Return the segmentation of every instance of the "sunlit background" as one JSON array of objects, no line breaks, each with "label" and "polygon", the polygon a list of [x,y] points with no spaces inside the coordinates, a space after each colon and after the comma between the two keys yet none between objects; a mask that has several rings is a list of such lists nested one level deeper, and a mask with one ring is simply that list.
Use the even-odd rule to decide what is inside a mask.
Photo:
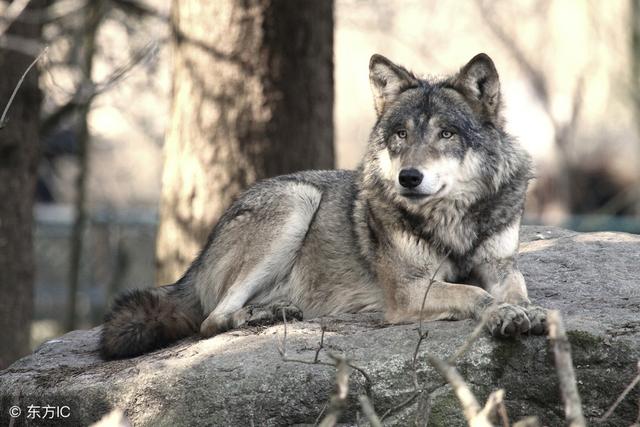
[{"label": "sunlit background", "polygon": [[[618,230],[640,233],[640,167],[640,142],[639,138],[640,94],[637,77],[640,55],[633,44],[633,18],[640,15],[629,0],[599,1],[522,0],[480,1],[371,1],[335,0],[335,143],[338,168],[356,168],[375,117],[368,83],[368,61],[372,53],[380,53],[422,75],[445,75],[454,72],[479,51],[491,55],[500,74],[508,127],[535,159],[537,177],[530,187],[524,222],[562,226],[580,230]],[[79,295],[79,315],[85,328],[100,323],[106,301],[121,288],[151,286],[154,281],[154,247],[161,182],[162,146],[170,110],[169,0],[147,0],[144,13],[114,11],[104,18],[97,32],[97,60],[93,72],[94,80],[104,83],[89,116],[92,149],[89,160],[88,203],[90,218],[85,237]],[[45,93],[44,114],[50,127],[40,166],[36,214],[36,313],[32,341],[34,345],[61,331],[61,314],[65,305],[69,256],[67,248],[73,220],[74,180],[78,169],[75,136],[64,108],[78,94],[77,40],[61,31],[62,21],[82,9],[88,0],[64,0],[53,3],[51,12],[62,17],[44,27],[50,47],[40,80]]]}]

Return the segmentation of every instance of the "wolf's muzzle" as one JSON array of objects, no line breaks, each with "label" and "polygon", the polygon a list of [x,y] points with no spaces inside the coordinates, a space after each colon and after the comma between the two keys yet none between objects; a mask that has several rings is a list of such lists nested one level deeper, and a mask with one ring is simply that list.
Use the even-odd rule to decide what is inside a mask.
[{"label": "wolf's muzzle", "polygon": [[399,174],[399,182],[403,187],[411,189],[418,187],[421,183],[423,179],[423,174],[418,170],[414,168],[407,169],[402,169]]}]

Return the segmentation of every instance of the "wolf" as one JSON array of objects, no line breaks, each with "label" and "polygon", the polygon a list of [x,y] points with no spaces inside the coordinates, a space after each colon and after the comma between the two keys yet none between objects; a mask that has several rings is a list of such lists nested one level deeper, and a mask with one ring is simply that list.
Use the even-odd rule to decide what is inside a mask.
[{"label": "wolf", "polygon": [[377,53],[370,58],[369,75],[377,118],[370,135],[364,158],[357,170],[306,171],[264,180],[245,191],[221,217],[196,260],[175,284],[152,289],[131,291],[118,298],[106,317],[101,340],[101,354],[108,359],[132,357],[167,345],[173,341],[196,333],[207,338],[246,324],[273,321],[283,309],[289,316],[311,318],[349,312],[383,311],[389,323],[444,319],[483,319],[492,335],[504,337],[546,333],[546,311],[529,301],[524,278],[517,266],[518,235],[527,186],[532,174],[531,158],[505,130],[498,72],[489,55],[479,53],[456,73],[445,78],[421,78]]}]

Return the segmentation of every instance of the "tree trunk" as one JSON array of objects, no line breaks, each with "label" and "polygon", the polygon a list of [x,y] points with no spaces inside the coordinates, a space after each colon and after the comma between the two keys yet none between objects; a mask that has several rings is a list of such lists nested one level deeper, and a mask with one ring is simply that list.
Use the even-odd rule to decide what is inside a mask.
[{"label": "tree trunk", "polygon": [[224,210],[239,192],[257,179],[308,169],[332,168],[334,163],[333,130],[333,1],[244,0],[221,0],[213,2],[201,0],[174,0],[172,6],[174,62],[172,116],[166,141],[160,221],[157,243],[158,283],[174,282],[184,271],[205,242],[210,230]]},{"label": "tree trunk", "polygon": [[[631,40],[631,81],[633,101],[634,112],[636,120],[635,119],[638,134],[640,135],[640,0],[630,0],[630,16],[631,20],[630,24]],[[635,195],[635,204],[634,209],[636,215],[640,216],[640,194],[636,190]],[[640,168],[636,169],[636,182],[640,184]],[[640,159],[640,144],[636,144],[637,159]]]},{"label": "tree trunk", "polygon": [[[88,121],[92,98],[88,97],[78,108],[78,122],[76,126],[76,132],[78,144],[78,173],[75,184],[74,221],[70,238],[69,283],[67,302],[67,310],[65,322],[65,330],[70,331],[76,329],[77,324],[77,294],[79,290],[83,247],[83,239],[87,218],[86,200],[87,196],[87,182],[89,175],[90,142],[91,138]],[[92,87],[93,82],[92,78],[94,62],[94,58],[96,51],[96,38],[99,27],[105,13],[104,2],[100,0],[93,0],[84,7],[84,21],[81,45],[80,70],[84,79],[80,84],[84,87]]]},{"label": "tree trunk", "polygon": [[[2,307],[0,317],[0,370],[30,351],[30,330],[33,308],[33,290],[34,266],[32,236],[33,208],[39,139],[38,135],[41,95],[38,84],[38,72],[35,66],[27,75],[11,105],[6,118],[6,126],[0,130],[0,301]],[[19,80],[34,58],[28,54],[8,49],[0,49],[0,105],[3,110]],[[40,40],[40,24],[16,20],[8,30],[9,34],[33,40]],[[31,2],[27,10],[34,10],[41,2]]]}]

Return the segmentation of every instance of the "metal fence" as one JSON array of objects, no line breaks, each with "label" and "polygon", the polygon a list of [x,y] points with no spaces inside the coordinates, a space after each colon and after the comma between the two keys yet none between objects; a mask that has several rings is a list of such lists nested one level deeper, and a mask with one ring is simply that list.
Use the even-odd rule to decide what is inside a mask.
[{"label": "metal fence", "polygon": [[[157,224],[157,210],[142,208],[118,211],[106,209],[92,212],[83,237],[83,247],[78,295],[78,326],[85,328],[100,324],[105,311],[114,295],[123,289],[153,286],[155,271],[155,240]],[[35,285],[35,310],[34,319],[36,327],[46,324],[46,332],[35,331],[36,341],[59,332],[67,310],[67,298],[69,278],[69,253],[73,214],[68,206],[43,205],[36,207],[34,214],[35,218],[34,241],[36,270]]]}]

